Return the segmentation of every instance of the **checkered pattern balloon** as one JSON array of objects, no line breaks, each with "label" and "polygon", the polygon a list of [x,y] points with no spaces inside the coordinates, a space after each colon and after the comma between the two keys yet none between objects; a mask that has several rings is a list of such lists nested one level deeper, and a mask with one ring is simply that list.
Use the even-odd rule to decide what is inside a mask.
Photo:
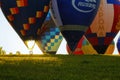
[{"label": "checkered pattern balloon", "polygon": [[[51,52],[56,52],[56,51],[58,48],[62,40],[62,36],[60,32],[59,28],[55,27],[52,28],[51,27],[49,32],[45,32],[41,38],[42,46],[44,50],[44,52],[48,52],[53,51]],[[57,45],[57,46],[56,47],[56,45]]]},{"label": "checkered pattern balloon", "polygon": [[44,53],[51,54],[55,54],[57,51],[60,45],[63,38],[58,27],[56,26],[52,18],[51,17],[50,11],[47,15],[46,19],[45,20],[39,33],[40,35],[37,40],[36,42],[39,47],[43,52]]}]

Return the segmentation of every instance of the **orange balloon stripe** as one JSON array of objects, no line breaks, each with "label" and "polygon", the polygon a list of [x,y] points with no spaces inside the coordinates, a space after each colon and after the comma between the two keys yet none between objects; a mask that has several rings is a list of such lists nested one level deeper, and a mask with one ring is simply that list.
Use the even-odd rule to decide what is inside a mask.
[{"label": "orange balloon stripe", "polygon": [[37,11],[36,14],[36,18],[41,18],[43,16],[43,12],[41,11]]},{"label": "orange balloon stripe", "polygon": [[44,6],[44,11],[45,13],[48,12],[49,8],[49,6]]},{"label": "orange balloon stripe", "polygon": [[18,14],[19,12],[19,11],[18,7],[14,7],[16,8],[10,8],[11,15],[12,14]]},{"label": "orange balloon stripe", "polygon": [[30,24],[23,24],[24,31],[25,30],[29,30],[30,28]]},{"label": "orange balloon stripe", "polygon": [[20,31],[23,37],[24,36],[26,35],[26,31],[24,30],[20,30]]},{"label": "orange balloon stripe", "polygon": [[36,18],[35,17],[31,17],[27,20],[29,20],[29,24],[33,24],[36,23]]},{"label": "orange balloon stripe", "polygon": [[14,21],[14,19],[13,15],[8,15],[7,17],[9,21]]},{"label": "orange balloon stripe", "polygon": [[23,7],[28,6],[28,0],[17,0],[16,2],[18,7]]}]

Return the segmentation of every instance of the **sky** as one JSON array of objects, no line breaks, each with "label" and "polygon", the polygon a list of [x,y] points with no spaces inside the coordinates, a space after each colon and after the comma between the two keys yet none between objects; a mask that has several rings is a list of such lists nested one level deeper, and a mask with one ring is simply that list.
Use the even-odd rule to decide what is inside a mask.
[{"label": "sky", "polygon": [[[29,54],[29,51],[23,42],[17,34],[13,29],[4,16],[0,8],[0,47],[3,47],[3,51],[4,49],[7,53],[7,54],[11,52],[14,54],[15,53],[17,52],[15,51],[19,51],[23,54],[24,53],[25,54]],[[66,50],[66,42],[64,38],[57,52],[57,54],[68,54]],[[36,44],[33,50],[33,53],[36,54],[42,54],[42,52],[38,47]],[[120,35],[120,31],[119,33],[115,38],[114,40],[115,42],[115,47],[114,54],[118,54],[117,48],[116,47],[116,43],[119,35]]]}]

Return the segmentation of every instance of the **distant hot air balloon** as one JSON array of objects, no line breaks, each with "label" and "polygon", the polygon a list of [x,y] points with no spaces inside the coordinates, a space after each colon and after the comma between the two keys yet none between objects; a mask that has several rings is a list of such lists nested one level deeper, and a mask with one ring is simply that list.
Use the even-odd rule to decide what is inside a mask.
[{"label": "distant hot air balloon", "polygon": [[50,13],[48,13],[48,14],[45,21],[44,22],[42,27],[40,31],[40,35],[37,41],[36,42],[41,50],[45,53],[50,54],[56,54],[57,51],[63,38],[61,33],[60,32],[59,28],[57,27],[51,17]]},{"label": "distant hot air balloon", "polygon": [[62,34],[66,40],[68,45],[72,52],[73,51],[74,51],[77,46],[77,45],[79,41],[82,37],[83,35],[86,31],[92,22],[97,12],[97,10],[99,6],[100,0],[52,0],[51,5],[52,3],[51,7],[52,5],[51,9],[52,15],[57,26],[59,26],[60,29]]},{"label": "distant hot air balloon", "polygon": [[[34,44],[35,44],[35,41],[34,41],[37,37],[38,36],[37,31],[39,31],[40,26],[41,27],[44,20],[48,12],[49,8],[49,4],[50,0],[1,0],[1,8],[5,16],[14,29],[18,34],[23,41],[24,41],[28,48],[29,47],[31,49],[32,49]],[[28,45],[27,44],[30,42],[31,45],[30,46]],[[10,37],[12,37],[11,35]]]},{"label": "distant hot air balloon", "polygon": [[112,4],[108,2],[111,0],[99,0],[101,1],[99,9],[95,18],[93,22],[88,30],[85,35],[88,40],[92,45],[96,51],[100,54],[104,54],[109,45],[113,40],[116,35],[120,29],[120,5],[119,5],[112,3]]}]

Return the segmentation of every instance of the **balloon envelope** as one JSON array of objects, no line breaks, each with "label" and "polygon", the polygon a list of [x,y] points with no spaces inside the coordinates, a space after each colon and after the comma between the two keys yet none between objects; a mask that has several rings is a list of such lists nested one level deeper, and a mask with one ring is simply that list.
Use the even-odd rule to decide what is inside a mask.
[{"label": "balloon envelope", "polygon": [[41,26],[46,16],[49,9],[49,4],[50,0],[1,0],[1,8],[5,16],[14,29],[16,31],[23,41],[29,40],[32,39],[36,39],[38,34],[37,33],[38,30]]},{"label": "balloon envelope", "polygon": [[54,22],[51,17],[50,13],[48,13],[48,14],[45,21],[44,22],[42,26],[42,30],[41,28],[40,33],[41,34],[37,40],[36,42],[41,50],[45,53],[51,54],[55,54],[57,51],[63,38],[61,33],[60,32],[59,28],[57,27],[56,26]]},{"label": "balloon envelope", "polygon": [[101,1],[99,9],[95,18],[93,22],[88,30],[85,35],[88,40],[92,45],[96,51],[100,54],[104,54],[110,43],[111,43],[118,32],[120,28],[120,6],[115,4],[108,3],[107,0],[99,0]]},{"label": "balloon envelope", "polygon": [[58,27],[59,25],[62,34],[65,38],[69,47],[72,50],[70,51],[74,51],[79,41],[90,25],[94,18],[96,14],[100,1],[101,0],[89,0],[91,1],[87,0],[52,0],[52,4],[51,11],[55,22]]}]

